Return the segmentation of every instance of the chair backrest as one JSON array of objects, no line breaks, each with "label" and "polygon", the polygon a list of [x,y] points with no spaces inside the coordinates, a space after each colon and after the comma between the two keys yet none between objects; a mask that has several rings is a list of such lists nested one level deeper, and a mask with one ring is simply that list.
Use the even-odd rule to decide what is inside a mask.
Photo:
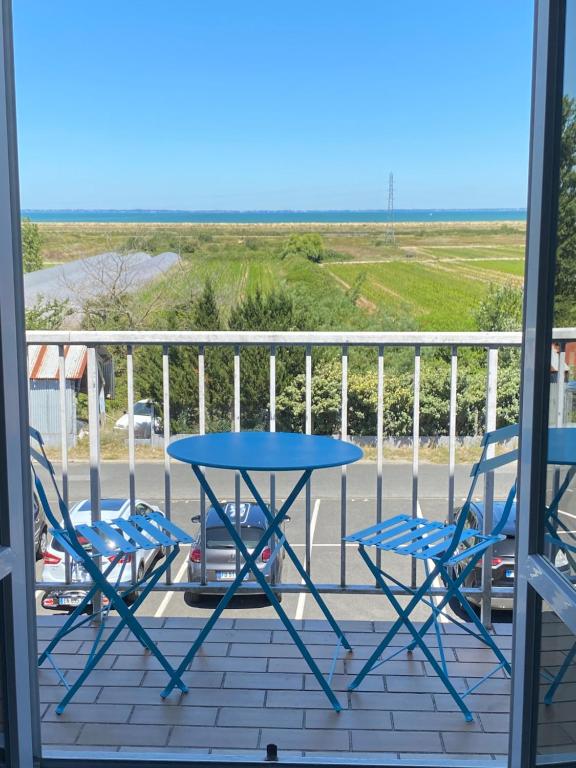
[{"label": "chair backrest", "polygon": [[[519,453],[518,447],[512,448],[505,447],[503,452],[491,457],[487,457],[489,447],[508,442],[519,435],[519,425],[515,424],[486,433],[481,440],[482,450],[480,460],[473,465],[470,474],[472,479],[466,500],[459,513],[452,543],[455,549],[458,545],[465,523],[466,517],[472,501],[477,482],[484,475],[510,463],[517,461]],[[489,533],[498,536],[506,524],[516,496],[516,479],[509,492],[501,515],[496,524]]]},{"label": "chair backrest", "polygon": [[[69,512],[59,489],[54,469],[46,454],[44,443],[41,433],[33,427],[29,427],[31,464],[31,469],[37,494],[44,511],[53,529],[58,530],[65,530],[70,534],[71,542],[76,542],[76,536]],[[55,491],[64,528],[54,514],[49,502],[43,485],[34,466],[34,460],[47,471]],[[81,545],[77,546],[82,549]]]}]

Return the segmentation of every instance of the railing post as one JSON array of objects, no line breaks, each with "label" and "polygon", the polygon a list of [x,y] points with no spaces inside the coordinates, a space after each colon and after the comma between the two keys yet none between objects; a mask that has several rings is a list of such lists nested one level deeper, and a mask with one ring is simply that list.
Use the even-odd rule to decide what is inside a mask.
[{"label": "railing post", "polygon": [[[240,364],[240,346],[236,345],[234,349],[234,432],[240,432],[241,426],[241,422],[240,377],[241,373]],[[239,472],[235,472],[235,518],[236,530],[239,537],[241,536],[241,517],[240,513],[241,493],[241,477]],[[241,557],[240,550],[236,547],[236,574],[238,574],[241,568]]]},{"label": "railing post", "polygon": [[[269,431],[272,433],[276,431],[276,347],[272,344],[269,351]],[[275,473],[270,473],[269,486],[270,499],[269,503],[272,514],[275,514],[276,501],[275,497],[276,493]],[[276,569],[272,567],[271,576],[271,583],[276,585]]]},{"label": "railing post", "polygon": [[453,523],[455,515],[455,458],[456,436],[457,396],[457,347],[453,346],[451,349],[451,365],[450,388],[449,421],[449,472],[448,495],[448,517],[449,523]]},{"label": "railing post", "polygon": [[[129,467],[129,485],[130,515],[135,515],[135,509],[136,486],[135,479],[135,458],[134,391],[133,358],[133,347],[130,343],[127,347],[127,355],[126,359],[127,369],[127,392],[128,424],[128,445]],[[136,581],[136,558],[132,557],[130,562],[131,566],[131,579],[134,584]]]},{"label": "railing post", "polygon": [[[384,389],[384,346],[379,344],[378,351],[377,378],[377,464],[376,469],[377,473],[376,494],[376,523],[382,522],[383,504],[383,411]],[[376,564],[379,569],[381,566],[381,550],[376,547]]]},{"label": "railing post", "polygon": [[[58,345],[59,357],[59,365],[58,369],[59,379],[59,401],[60,419],[61,441],[60,449],[62,472],[61,470],[62,496],[67,508],[69,504],[68,471],[68,446],[67,423],[66,390],[65,349],[64,345]],[[71,581],[71,565],[70,556],[68,552],[65,553],[65,581],[68,585]]]},{"label": "railing post", "polygon": [[[199,434],[204,436],[206,425],[205,379],[205,349],[204,345],[200,345],[198,349],[198,380],[199,402]],[[204,489],[200,488],[200,493],[201,557],[201,583],[206,585],[206,497]]]},{"label": "railing post", "polygon": [[[305,350],[305,434],[312,434],[312,348],[310,344],[307,344]],[[311,480],[308,480],[305,487],[305,568],[308,575],[311,573]]]},{"label": "railing post", "polygon": [[[98,368],[95,348],[91,345],[88,349],[87,374],[88,402],[89,432],[90,491],[91,517],[92,524],[101,519],[100,473],[100,418],[99,395],[99,383]],[[97,624],[101,623],[101,616],[102,600],[101,593],[97,591],[93,600],[93,621]],[[94,560],[97,568],[101,569],[101,556],[97,556]]]},{"label": "railing post", "polygon": [[[488,362],[485,431],[490,432],[496,429],[497,417],[498,347],[488,347]],[[481,621],[488,628],[491,624],[492,563],[492,546],[485,551],[483,558],[482,579]],[[485,477],[484,500],[484,522],[483,533],[488,534],[493,530],[494,472],[488,472]],[[487,448],[486,457],[491,458],[495,453],[493,444]]]},{"label": "railing post", "polygon": [[[163,389],[162,387],[163,399],[162,407],[163,413],[163,436],[164,458],[164,511],[168,520],[171,520],[171,464],[170,457],[167,451],[170,441],[171,430],[170,427],[170,387],[169,350],[167,345],[162,346],[162,367]],[[166,575],[166,583],[172,584],[172,569],[170,565]],[[150,428],[153,429],[153,423]]]},{"label": "railing post", "polygon": [[[343,589],[346,585],[346,548],[344,539],[347,531],[347,466],[341,467],[341,513],[340,536],[340,584]],[[341,414],[341,436],[342,440],[347,440],[348,436],[348,346],[346,343],[342,348],[341,362],[342,368]]]},{"label": "railing post", "polygon": [[[419,486],[419,450],[420,428],[420,385],[421,363],[421,348],[417,344],[414,349],[414,372],[413,395],[413,450],[412,473],[412,518],[415,519],[419,516],[418,484]],[[416,560],[411,557],[411,586],[415,589],[417,581],[417,575]]]}]

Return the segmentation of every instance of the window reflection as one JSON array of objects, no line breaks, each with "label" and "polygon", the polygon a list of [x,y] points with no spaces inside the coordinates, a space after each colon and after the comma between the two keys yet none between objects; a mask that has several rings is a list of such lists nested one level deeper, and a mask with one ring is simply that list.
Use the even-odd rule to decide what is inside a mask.
[{"label": "window reflection", "polygon": [[[564,71],[564,90],[562,102],[559,183],[553,317],[554,326],[557,330],[555,338],[551,339],[550,366],[549,424],[554,429],[573,430],[576,439],[576,2],[572,0],[567,3]],[[556,465],[550,459],[545,516],[544,553],[562,575],[576,586],[576,476],[576,441],[565,431],[565,448],[561,463]]]},{"label": "window reflection", "polygon": [[537,751],[540,756],[539,763],[547,763],[554,757],[561,762],[576,759],[576,637],[556,615],[544,604],[542,616],[541,634],[539,703],[537,741]]}]

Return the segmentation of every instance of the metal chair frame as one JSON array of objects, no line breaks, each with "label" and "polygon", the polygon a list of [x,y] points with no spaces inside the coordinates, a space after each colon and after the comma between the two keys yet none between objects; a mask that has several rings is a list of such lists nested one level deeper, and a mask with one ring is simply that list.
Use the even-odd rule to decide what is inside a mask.
[{"label": "metal chair frame", "polygon": [[[462,593],[460,588],[488,548],[505,537],[500,534],[506,523],[516,495],[516,483],[511,487],[500,519],[489,535],[478,530],[464,528],[478,478],[518,459],[518,450],[514,449],[487,459],[487,451],[490,446],[510,440],[518,435],[518,425],[512,425],[486,434],[483,439],[481,459],[472,467],[470,490],[454,525],[401,514],[345,537],[345,541],[358,543],[360,555],[397,613],[398,617],[350,685],[349,690],[356,689],[370,671],[406,650],[410,653],[418,646],[467,720],[471,721],[474,717],[463,699],[501,669],[511,675],[511,666]],[[443,635],[439,621],[440,615],[479,640],[493,651],[498,661],[497,665],[479,681],[460,694],[450,679],[443,644]],[[410,587],[376,565],[365,549],[372,546],[382,551],[414,558],[423,562],[426,576],[418,588]],[[410,642],[384,659],[381,655],[404,625],[412,637]],[[445,611],[452,599],[456,599],[471,622],[473,629]],[[427,605],[432,612],[419,629],[409,618],[419,604]],[[446,592],[437,604],[429,594],[434,582],[439,575],[446,585]],[[433,626],[437,640],[440,660],[436,659],[423,638]],[[399,586],[412,595],[406,607],[402,607],[392,588],[392,584]]]},{"label": "metal chair frame", "polygon": [[[31,446],[31,458],[48,471],[56,495],[63,524],[59,522],[52,510],[43,485],[31,461],[35,487],[46,515],[52,527],[50,533],[72,559],[83,566],[92,580],[81,602],[71,613],[38,659],[39,667],[48,660],[66,689],[66,693],[56,708],[57,714],[62,714],[68,704],[123,629],[127,627],[144,648],[152,653],[169,676],[170,682],[184,693],[188,689],[159,648],[135,616],[137,610],[177,556],[181,543],[191,543],[193,538],[157,512],[145,517],[137,515],[108,522],[96,521],[91,525],[73,525],[68,508],[60,494],[53,467],[46,454],[42,437],[37,430],[30,428],[30,438],[38,444],[38,448]],[[73,684],[69,683],[52,655],[60,641],[75,630],[93,621],[99,615],[101,620],[85,666]],[[127,557],[142,549],[157,549],[160,545],[166,549],[166,557],[140,579],[126,587],[120,588]],[[109,603],[90,615],[83,615],[99,590]],[[120,619],[107,636],[103,638],[107,619],[112,608],[116,609]],[[129,607],[123,598],[141,588],[141,592]],[[96,558],[108,557],[110,564],[102,570],[98,566]],[[121,568],[115,582],[108,581],[108,577],[119,563]],[[79,534],[92,546],[92,554],[88,553],[79,540]]]}]

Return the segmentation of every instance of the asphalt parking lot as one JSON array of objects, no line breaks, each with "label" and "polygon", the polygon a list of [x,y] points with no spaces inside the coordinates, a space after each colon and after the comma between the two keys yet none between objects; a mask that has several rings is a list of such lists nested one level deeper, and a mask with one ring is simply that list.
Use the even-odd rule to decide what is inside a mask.
[{"label": "asphalt parking lot", "polygon": [[[341,584],[341,470],[321,470],[312,477],[310,529],[312,579],[318,583]],[[376,520],[376,465],[371,462],[361,462],[347,469],[346,533],[372,525]],[[200,512],[199,487],[190,470],[182,465],[173,464],[171,478],[171,511],[173,522],[193,534],[198,526],[189,520]],[[436,520],[447,519],[448,470],[445,465],[422,464],[419,469],[419,507],[422,515]],[[384,620],[396,615],[382,595],[332,594],[324,597],[337,619]],[[218,597],[204,597],[189,604],[180,590],[150,594],[139,613],[147,616],[208,617]],[[388,463],[383,469],[383,518],[411,510],[412,466],[404,463]],[[164,509],[164,465],[160,462],[147,462],[136,465],[136,497]],[[129,468],[124,462],[103,462],[101,470],[101,497],[127,497],[129,490]],[[306,539],[305,496],[303,492],[292,508],[285,532],[295,552],[304,560]],[[223,616],[249,618],[275,617],[275,611],[264,597],[244,596],[234,599]],[[322,614],[310,594],[284,594],[282,605],[289,617],[298,619],[321,618]],[[354,545],[345,545],[345,579],[347,584],[371,584],[372,578]],[[69,501],[73,503],[89,496],[89,468],[87,463],[75,462],[69,466]],[[234,474],[211,470],[208,479],[220,500],[235,500]],[[460,504],[468,489],[470,466],[458,465],[455,472],[456,504]],[[408,558],[390,557],[388,564],[391,572],[400,579],[409,581],[411,564]],[[277,505],[285,499],[297,478],[293,473],[276,475]],[[184,547],[173,565],[172,578],[174,582],[187,581],[186,559],[190,548]],[[495,493],[504,497],[514,478],[511,472],[497,472]],[[290,560],[285,557],[282,582],[300,584],[300,578]],[[264,498],[268,498],[269,478],[261,473],[254,473],[254,479]],[[49,613],[40,606],[41,591],[37,591],[38,614]],[[41,580],[42,562],[37,564],[37,577]],[[250,500],[249,494],[243,489],[241,500]]]}]

